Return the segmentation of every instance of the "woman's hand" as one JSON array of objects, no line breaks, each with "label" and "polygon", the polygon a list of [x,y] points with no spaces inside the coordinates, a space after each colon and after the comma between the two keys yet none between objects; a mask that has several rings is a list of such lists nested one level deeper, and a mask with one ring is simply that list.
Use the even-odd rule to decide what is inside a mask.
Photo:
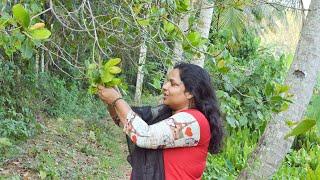
[{"label": "woman's hand", "polygon": [[107,88],[101,85],[98,85],[98,94],[101,99],[105,103],[110,105],[111,104],[118,98],[122,97],[120,93],[116,89],[112,88]]}]

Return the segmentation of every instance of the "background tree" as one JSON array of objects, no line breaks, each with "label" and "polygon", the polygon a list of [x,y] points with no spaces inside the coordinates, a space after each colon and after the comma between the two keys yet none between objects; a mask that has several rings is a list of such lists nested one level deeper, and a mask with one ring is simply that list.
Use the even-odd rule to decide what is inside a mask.
[{"label": "background tree", "polygon": [[248,167],[244,170],[239,177],[239,179],[245,179],[268,178],[276,171],[284,157],[288,152],[293,142],[293,138],[285,139],[285,135],[288,134],[290,129],[286,123],[286,121],[290,121],[297,122],[301,120],[308,104],[309,104],[319,73],[320,63],[320,48],[318,48],[317,44],[320,40],[320,34],[319,36],[320,26],[319,24],[320,20],[320,1],[315,0],[311,1],[310,8],[305,24],[303,26],[300,39],[293,63],[289,71],[285,82],[290,88],[289,92],[293,95],[292,103],[287,111],[281,112],[274,117],[267,126],[265,131],[260,139],[257,147],[249,161]]}]

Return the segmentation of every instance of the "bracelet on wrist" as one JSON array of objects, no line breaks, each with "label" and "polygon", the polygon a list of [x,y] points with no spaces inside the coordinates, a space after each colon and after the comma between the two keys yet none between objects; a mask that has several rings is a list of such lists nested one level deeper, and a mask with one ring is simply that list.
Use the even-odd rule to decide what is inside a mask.
[{"label": "bracelet on wrist", "polygon": [[113,104],[111,104],[114,109],[116,105],[116,103],[117,101],[124,98],[120,97],[116,99],[111,103]]}]

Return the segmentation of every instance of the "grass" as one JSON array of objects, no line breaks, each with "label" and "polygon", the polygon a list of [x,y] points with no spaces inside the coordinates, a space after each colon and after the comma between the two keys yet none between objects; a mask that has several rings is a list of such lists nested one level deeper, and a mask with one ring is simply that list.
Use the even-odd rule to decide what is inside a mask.
[{"label": "grass", "polygon": [[96,121],[91,122],[78,119],[65,120],[60,118],[58,119],[48,119],[44,121],[44,125],[43,132],[34,138],[22,144],[12,146],[5,151],[3,159],[0,163],[0,179],[81,179],[85,178],[90,179],[128,179],[127,175],[130,171],[130,167],[126,160],[127,149],[125,142],[125,137],[120,128],[116,127],[110,120]]}]

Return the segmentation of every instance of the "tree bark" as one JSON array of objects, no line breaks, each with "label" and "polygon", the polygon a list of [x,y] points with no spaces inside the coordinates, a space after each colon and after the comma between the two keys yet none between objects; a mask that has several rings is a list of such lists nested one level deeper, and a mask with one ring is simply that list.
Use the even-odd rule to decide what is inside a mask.
[{"label": "tree bark", "polygon": [[272,176],[280,165],[285,156],[289,151],[292,145],[294,138],[284,139],[284,136],[291,130],[284,121],[289,120],[296,122],[301,120],[312,96],[313,91],[320,68],[320,48],[319,44],[320,40],[320,0],[311,0],[310,9],[305,24],[303,25],[299,42],[293,63],[291,66],[284,84],[291,86],[289,92],[294,95],[293,102],[287,111],[276,114],[272,117],[274,117],[267,126],[264,133],[260,139],[257,147],[248,161],[248,167],[243,170],[238,178],[239,179],[267,179]]},{"label": "tree bark", "polygon": [[[174,51],[173,65],[177,64],[178,62],[182,62],[183,60],[183,51],[181,42],[177,41],[175,43],[173,53]],[[179,27],[183,33],[186,33],[189,28],[189,23],[188,21],[190,16],[189,14],[185,14],[180,20],[179,23]]]},{"label": "tree bark", "polygon": [[[201,35],[202,38],[204,38],[208,39],[212,20],[214,3],[213,2],[209,2],[206,0],[202,0],[201,3],[201,9],[198,22],[198,25],[196,29]],[[205,56],[203,52],[205,52],[207,49],[207,45],[204,45],[198,49],[202,50],[201,51],[197,57],[196,55],[191,63],[198,65],[201,67],[205,66],[204,65]]]},{"label": "tree bark", "polygon": [[145,43],[145,41],[144,40],[140,48],[139,63],[137,77],[135,93],[134,101],[136,104],[140,104],[141,102],[142,87],[143,83],[144,73],[144,68],[146,57],[147,51],[147,47]]}]

